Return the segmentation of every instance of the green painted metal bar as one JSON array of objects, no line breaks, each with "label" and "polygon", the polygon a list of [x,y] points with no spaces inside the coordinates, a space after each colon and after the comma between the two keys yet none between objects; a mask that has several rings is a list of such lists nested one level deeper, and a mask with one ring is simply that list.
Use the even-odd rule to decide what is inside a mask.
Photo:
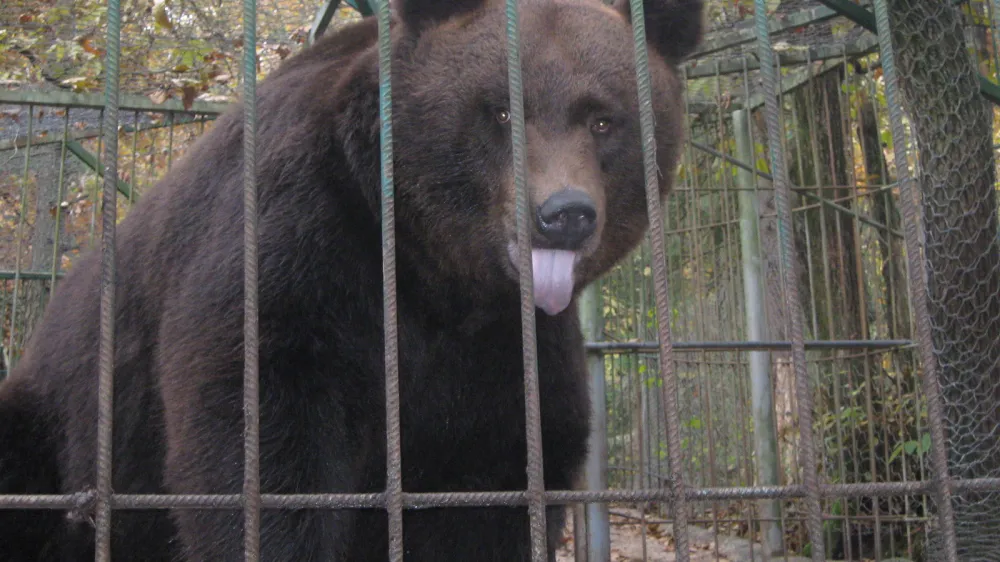
[{"label": "green painted metal bar", "polygon": [[258,218],[257,214],[258,190],[256,173],[257,109],[256,105],[257,69],[257,5],[256,0],[243,0],[243,147],[244,305],[244,355],[243,388],[244,439],[243,448],[244,464],[242,490],[244,561],[259,562],[260,556],[261,512],[262,508],[260,464],[259,355],[258,260]]},{"label": "green painted metal bar", "polygon": [[397,281],[395,223],[395,189],[394,185],[391,68],[392,59],[391,22],[391,0],[379,0],[377,8],[379,85],[381,217],[382,255],[386,430],[386,507],[388,518],[388,552],[390,562],[402,562],[404,553],[403,542],[403,504],[400,397],[398,339]]},{"label": "green painted metal bar", "polygon": [[[105,107],[104,97],[100,94],[78,93],[59,90],[46,92],[4,91],[0,91],[0,104],[23,105],[38,105],[101,109]],[[133,94],[120,94],[119,110],[133,110],[153,112],[163,112],[174,111],[180,113],[189,113],[219,115],[229,108],[231,104],[194,101],[190,109],[185,109],[180,100],[168,100],[161,104],[156,104],[147,97]]]},{"label": "green painted metal bar", "polygon": [[[104,169],[100,166],[97,156],[85,149],[78,141],[66,141],[65,146],[69,151],[92,170],[96,172],[102,179],[104,175]],[[134,197],[133,191],[130,184],[118,178],[117,183],[117,190],[123,195],[128,198]]]},{"label": "green painted metal bar", "polygon": [[[326,0],[317,13],[311,26],[307,39],[307,45],[311,45],[325,32],[341,4],[341,0]],[[362,17],[366,17],[374,15],[376,7],[375,0],[343,0],[346,4],[360,13]]]},{"label": "green painted metal bar", "polygon": [[[30,166],[31,148],[30,142],[25,151],[20,193],[20,211],[18,217],[17,232],[16,236],[15,271],[20,273],[22,266],[22,250],[24,238],[24,229],[27,213],[27,190]],[[15,341],[15,330],[19,299],[18,295],[21,284],[15,276],[11,305],[11,327],[7,349],[11,351],[11,360],[16,362],[17,358],[13,352]],[[28,118],[28,138],[32,137],[34,108],[29,105]]]},{"label": "green painted metal bar", "polygon": [[[875,15],[863,7],[846,0],[818,0],[818,1],[871,32],[878,33]],[[979,77],[980,91],[984,97],[993,103],[1000,105],[1000,85],[981,75]]]},{"label": "green painted metal bar", "polygon": [[[796,47],[782,52],[782,68],[816,62],[842,58],[846,55],[850,57],[864,56],[875,52],[878,46],[877,41],[874,37],[864,36],[857,40],[843,45],[814,46],[800,48]],[[689,62],[685,64],[687,79],[706,78],[721,75],[737,74],[744,72],[743,56],[736,56],[722,60],[715,61],[711,64],[695,60]],[[747,61],[746,70],[759,70],[759,64],[755,57],[750,57]]]},{"label": "green painted metal bar", "polygon": [[112,514],[113,405],[115,349],[116,289],[115,276],[118,175],[118,143],[121,36],[121,0],[108,0],[106,52],[104,67],[105,81],[103,120],[104,165],[102,199],[100,325],[98,367],[97,449],[96,472],[95,557],[97,562],[111,562]]},{"label": "green painted metal bar", "polygon": [[798,288],[799,279],[794,267],[794,242],[793,237],[791,195],[783,144],[784,135],[780,120],[781,111],[778,88],[778,73],[767,25],[768,20],[766,0],[754,0],[754,15],[762,86],[766,95],[765,116],[772,173],[774,177],[775,199],[777,210],[781,270],[783,274],[789,338],[792,342],[791,361],[795,378],[795,393],[798,404],[798,413],[802,484],[805,491],[805,520],[814,562],[823,562],[825,552],[819,488],[813,429],[813,390],[807,367],[804,344],[802,309]]},{"label": "green painted metal bar", "polygon": [[[17,279],[26,280],[50,280],[52,276],[51,272],[31,271],[16,271],[0,271],[0,280],[13,280]],[[59,278],[63,277],[64,273],[60,272],[55,275]]]},{"label": "green painted metal bar", "polygon": [[70,110],[67,110],[64,115],[63,134],[63,141],[60,152],[58,179],[55,206],[54,229],[52,246],[50,280],[50,294],[55,291],[56,284],[60,267],[60,242],[64,191],[66,175],[66,153],[68,149],[67,142],[69,127]]},{"label": "green painted metal bar", "polygon": [[664,231],[664,216],[659,193],[659,171],[656,159],[655,129],[643,0],[629,0],[633,33],[633,44],[639,108],[639,115],[645,189],[654,286],[657,334],[659,343],[660,390],[662,398],[668,455],[667,461],[671,495],[671,512],[674,518],[674,535],[678,562],[688,562],[690,558],[687,502],[685,492],[679,413],[678,378],[675,368],[671,327],[672,311],[666,263],[666,245]]},{"label": "green painted metal bar", "polygon": [[[179,126],[197,123],[203,124],[206,120],[211,121],[215,119],[215,114],[207,114],[176,119],[170,124],[165,122],[137,127],[133,125],[119,125],[119,131],[127,133],[141,133],[171,126]],[[0,142],[0,151],[23,148],[30,142],[26,136],[17,136],[12,139]],[[99,137],[101,133],[100,129],[85,129],[67,135],[66,139],[78,141],[87,140]],[[30,139],[31,146],[38,146],[63,143],[63,137],[55,137],[47,134],[45,136],[37,135]]]},{"label": "green painted metal bar", "polygon": [[522,333],[527,454],[527,489],[531,551],[531,561],[546,562],[547,550],[544,474],[540,414],[540,393],[538,377],[536,328],[533,280],[533,265],[531,243],[531,216],[526,181],[526,139],[521,60],[518,0],[506,0],[506,39],[509,92],[509,105],[514,183],[515,187],[517,240],[520,281],[521,325]]},{"label": "green painted metal bar", "polygon": [[317,12],[307,38],[307,44],[311,46],[323,33],[329,25],[341,3],[341,0],[326,0]]}]

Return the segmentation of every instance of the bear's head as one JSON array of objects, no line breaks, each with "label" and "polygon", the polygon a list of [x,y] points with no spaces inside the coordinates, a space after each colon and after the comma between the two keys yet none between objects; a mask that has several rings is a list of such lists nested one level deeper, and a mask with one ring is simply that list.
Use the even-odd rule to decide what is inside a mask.
[{"label": "bear's head", "polygon": [[[518,288],[517,230],[507,57],[506,13],[504,0],[398,0],[393,30],[392,84],[395,186],[399,258],[443,283],[462,283],[462,292],[490,297]],[[628,0],[609,6],[598,0],[520,0],[519,11],[526,142],[525,165],[530,214],[536,305],[551,316],[568,308],[574,294],[616,264],[640,242],[648,225],[633,32]],[[676,66],[695,49],[702,33],[703,0],[644,0],[660,197],[671,189],[684,138],[683,84]],[[369,103],[371,88],[373,52],[369,52]],[[375,129],[366,131],[369,144]]]}]

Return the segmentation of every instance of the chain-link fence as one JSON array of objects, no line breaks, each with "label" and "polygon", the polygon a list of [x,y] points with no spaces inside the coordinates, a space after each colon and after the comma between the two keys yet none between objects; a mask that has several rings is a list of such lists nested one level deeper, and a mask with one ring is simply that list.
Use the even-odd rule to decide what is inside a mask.
[{"label": "chain-link fence", "polygon": [[[1000,242],[997,221],[994,108],[980,93],[979,67],[996,69],[996,5],[961,4],[965,14],[949,3],[930,3],[907,0],[888,0],[888,18],[896,51],[901,94],[907,108],[918,156],[914,173],[922,213],[927,292],[927,312],[943,401],[950,476],[963,479],[1000,477],[1000,409],[995,398],[1000,395]],[[963,491],[954,494],[956,544],[960,560],[994,560],[1000,555],[1000,497],[994,491]],[[969,56],[970,47],[986,57],[981,61]]]},{"label": "chain-link fence", "polygon": [[[715,29],[685,69],[689,134],[676,189],[666,203],[662,249],[648,242],[593,288],[589,353],[604,390],[593,399],[607,407],[597,434],[607,446],[588,466],[588,499],[613,500],[608,510],[577,507],[559,558],[581,562],[606,551],[615,560],[869,560],[1000,560],[1000,508],[989,478],[998,478],[1000,415],[996,370],[1000,285],[992,111],[980,79],[997,80],[997,15],[992,1],[882,0],[866,5],[870,16],[887,15],[892,44],[825,5],[808,2],[710,4]],[[4,93],[0,128],[0,184],[4,208],[2,272],[4,369],[15,361],[58,280],[80,251],[96,246],[103,232],[99,192],[105,147],[99,132],[106,101],[77,95],[70,105],[18,86]],[[211,85],[191,104],[184,81],[163,102],[164,81],[134,82],[145,98],[120,97],[116,195],[123,216],[220,110],[213,102],[222,90]],[[946,434],[954,513],[942,519],[933,454],[943,452],[934,431]],[[934,351],[942,409],[937,415],[922,383],[928,348]],[[672,373],[661,373],[662,311],[670,317]],[[301,26],[284,23],[290,34],[271,42],[272,59],[284,58]],[[658,312],[657,284],[654,255],[665,265],[668,308]],[[398,496],[345,498],[342,502],[403,509]],[[926,316],[922,321],[919,284],[909,285],[914,265],[926,270]],[[687,494],[681,520],[672,493],[680,475]],[[551,491],[534,501],[568,502],[583,497]],[[667,429],[674,415],[678,442],[673,467]],[[221,3],[214,18],[238,18],[238,5]],[[677,407],[668,407],[663,384],[675,383]],[[141,505],[145,498],[120,496],[117,505]],[[922,217],[905,217],[908,205],[923,209]],[[920,219],[921,237],[912,237],[913,218]],[[283,504],[281,498],[263,498],[265,508]],[[931,342],[921,341],[920,324],[930,329]],[[954,524],[954,553],[948,541],[948,524]],[[496,502],[529,500],[493,494]],[[211,52],[226,51],[219,35]]]}]

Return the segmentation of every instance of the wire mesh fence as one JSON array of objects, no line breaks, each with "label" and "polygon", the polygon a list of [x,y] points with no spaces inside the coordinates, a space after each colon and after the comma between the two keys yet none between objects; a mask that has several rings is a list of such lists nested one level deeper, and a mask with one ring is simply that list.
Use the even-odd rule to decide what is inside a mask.
[{"label": "wire mesh fence", "polygon": [[[609,490],[552,491],[541,485],[541,450],[529,464],[528,490],[469,494],[411,494],[400,487],[399,420],[388,422],[389,486],[383,494],[264,495],[248,469],[243,494],[167,496],[112,493],[108,479],[95,495],[0,497],[3,507],[80,509],[97,498],[98,559],[109,560],[111,510],[179,506],[245,510],[247,560],[259,559],[259,511],[269,509],[354,507],[386,509],[392,517],[391,560],[406,559],[400,541],[404,508],[458,505],[526,505],[531,509],[533,560],[545,560],[544,506],[584,501],[610,503],[609,513],[578,511],[570,525],[574,543],[560,545],[559,557],[587,561],[585,549],[606,534],[616,556],[645,560],[769,560],[805,556],[817,560],[997,560],[997,458],[997,360],[998,239],[992,108],[981,94],[979,73],[995,78],[998,67],[993,3],[882,0],[872,3],[880,34],[839,23],[813,3],[786,7],[783,17],[769,17],[767,2],[755,2],[756,19],[720,27],[685,70],[689,138],[676,187],[662,211],[650,208],[653,237],[592,289],[598,313],[588,351],[603,381],[605,456],[597,460]],[[5,213],[2,262],[5,370],[15,364],[53,289],[79,252],[97,244],[220,110],[214,106],[160,110],[112,91],[98,105],[73,107],[8,93],[0,156]],[[525,348],[534,346],[530,266],[522,269]],[[246,345],[248,429],[255,426],[254,345]],[[391,146],[390,83],[382,65],[382,146]],[[255,216],[253,135],[247,135],[247,217]],[[529,351],[525,358],[527,412],[537,410],[536,367]],[[387,299],[393,298],[392,221],[383,233]],[[382,165],[383,217],[392,217],[392,166]],[[388,3],[379,6],[381,63],[388,63]],[[393,301],[386,300],[386,342],[395,341]],[[517,45],[516,3],[508,3],[508,37]],[[245,432],[247,460],[256,458],[256,431]],[[254,268],[247,267],[247,299],[256,294]],[[949,478],[944,480],[933,456],[946,454]],[[926,298],[911,272],[926,269]],[[256,339],[253,315],[247,313],[247,342]],[[248,55],[244,76],[256,76],[256,58]],[[524,116],[512,102],[515,136]],[[253,221],[247,223],[247,248],[255,248]],[[395,348],[388,345],[385,365],[395,365]],[[511,88],[517,91],[519,78],[512,63]],[[244,45],[257,43],[248,25]],[[255,80],[243,82],[250,101]],[[390,390],[388,412],[399,407]],[[388,390],[398,375],[389,367]],[[246,22],[256,17],[249,1]]]}]

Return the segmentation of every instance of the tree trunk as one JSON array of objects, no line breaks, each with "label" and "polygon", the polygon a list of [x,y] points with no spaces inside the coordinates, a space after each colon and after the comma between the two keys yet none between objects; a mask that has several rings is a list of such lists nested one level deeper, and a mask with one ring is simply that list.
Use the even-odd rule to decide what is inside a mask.
[{"label": "tree trunk", "polygon": [[[813,337],[817,339],[857,339],[861,336],[859,323],[860,297],[858,291],[853,216],[824,205],[801,214],[806,221],[797,240],[799,251],[812,270],[802,270],[803,302],[805,313],[818,319]],[[836,200],[838,205],[847,209],[854,208],[853,202],[845,197],[850,195],[848,167],[840,101],[841,70],[837,69],[814,78],[811,84],[795,93],[793,101],[798,119],[797,148],[792,150],[790,176],[795,185],[815,188],[814,194],[827,200]],[[817,205],[815,198],[802,198],[803,203]]]},{"label": "tree trunk", "polygon": [[[961,16],[951,3],[938,0],[889,0],[889,7],[903,96],[907,103],[919,151],[920,168],[917,174],[923,209],[928,306],[945,407],[951,475],[960,478],[1000,476],[1000,441],[995,434],[1000,424],[1000,291],[1000,245],[998,237],[995,166],[992,149],[992,109],[979,93],[975,66],[966,51]],[[960,560],[994,559],[1000,548],[1000,493],[962,494],[955,493],[955,502]]]},{"label": "tree trunk", "polygon": [[[910,331],[909,307],[905,281],[905,272],[901,266],[904,247],[902,238],[884,230],[878,230],[877,244],[882,261],[881,273],[886,295],[886,321],[889,339],[909,337]],[[874,107],[870,99],[864,99],[859,109],[860,123],[858,134],[863,149],[864,167],[868,186],[879,187],[891,184],[896,180],[888,171]],[[890,192],[885,191],[872,197],[873,217],[876,222],[887,226],[890,231],[902,232],[900,213]]]}]

